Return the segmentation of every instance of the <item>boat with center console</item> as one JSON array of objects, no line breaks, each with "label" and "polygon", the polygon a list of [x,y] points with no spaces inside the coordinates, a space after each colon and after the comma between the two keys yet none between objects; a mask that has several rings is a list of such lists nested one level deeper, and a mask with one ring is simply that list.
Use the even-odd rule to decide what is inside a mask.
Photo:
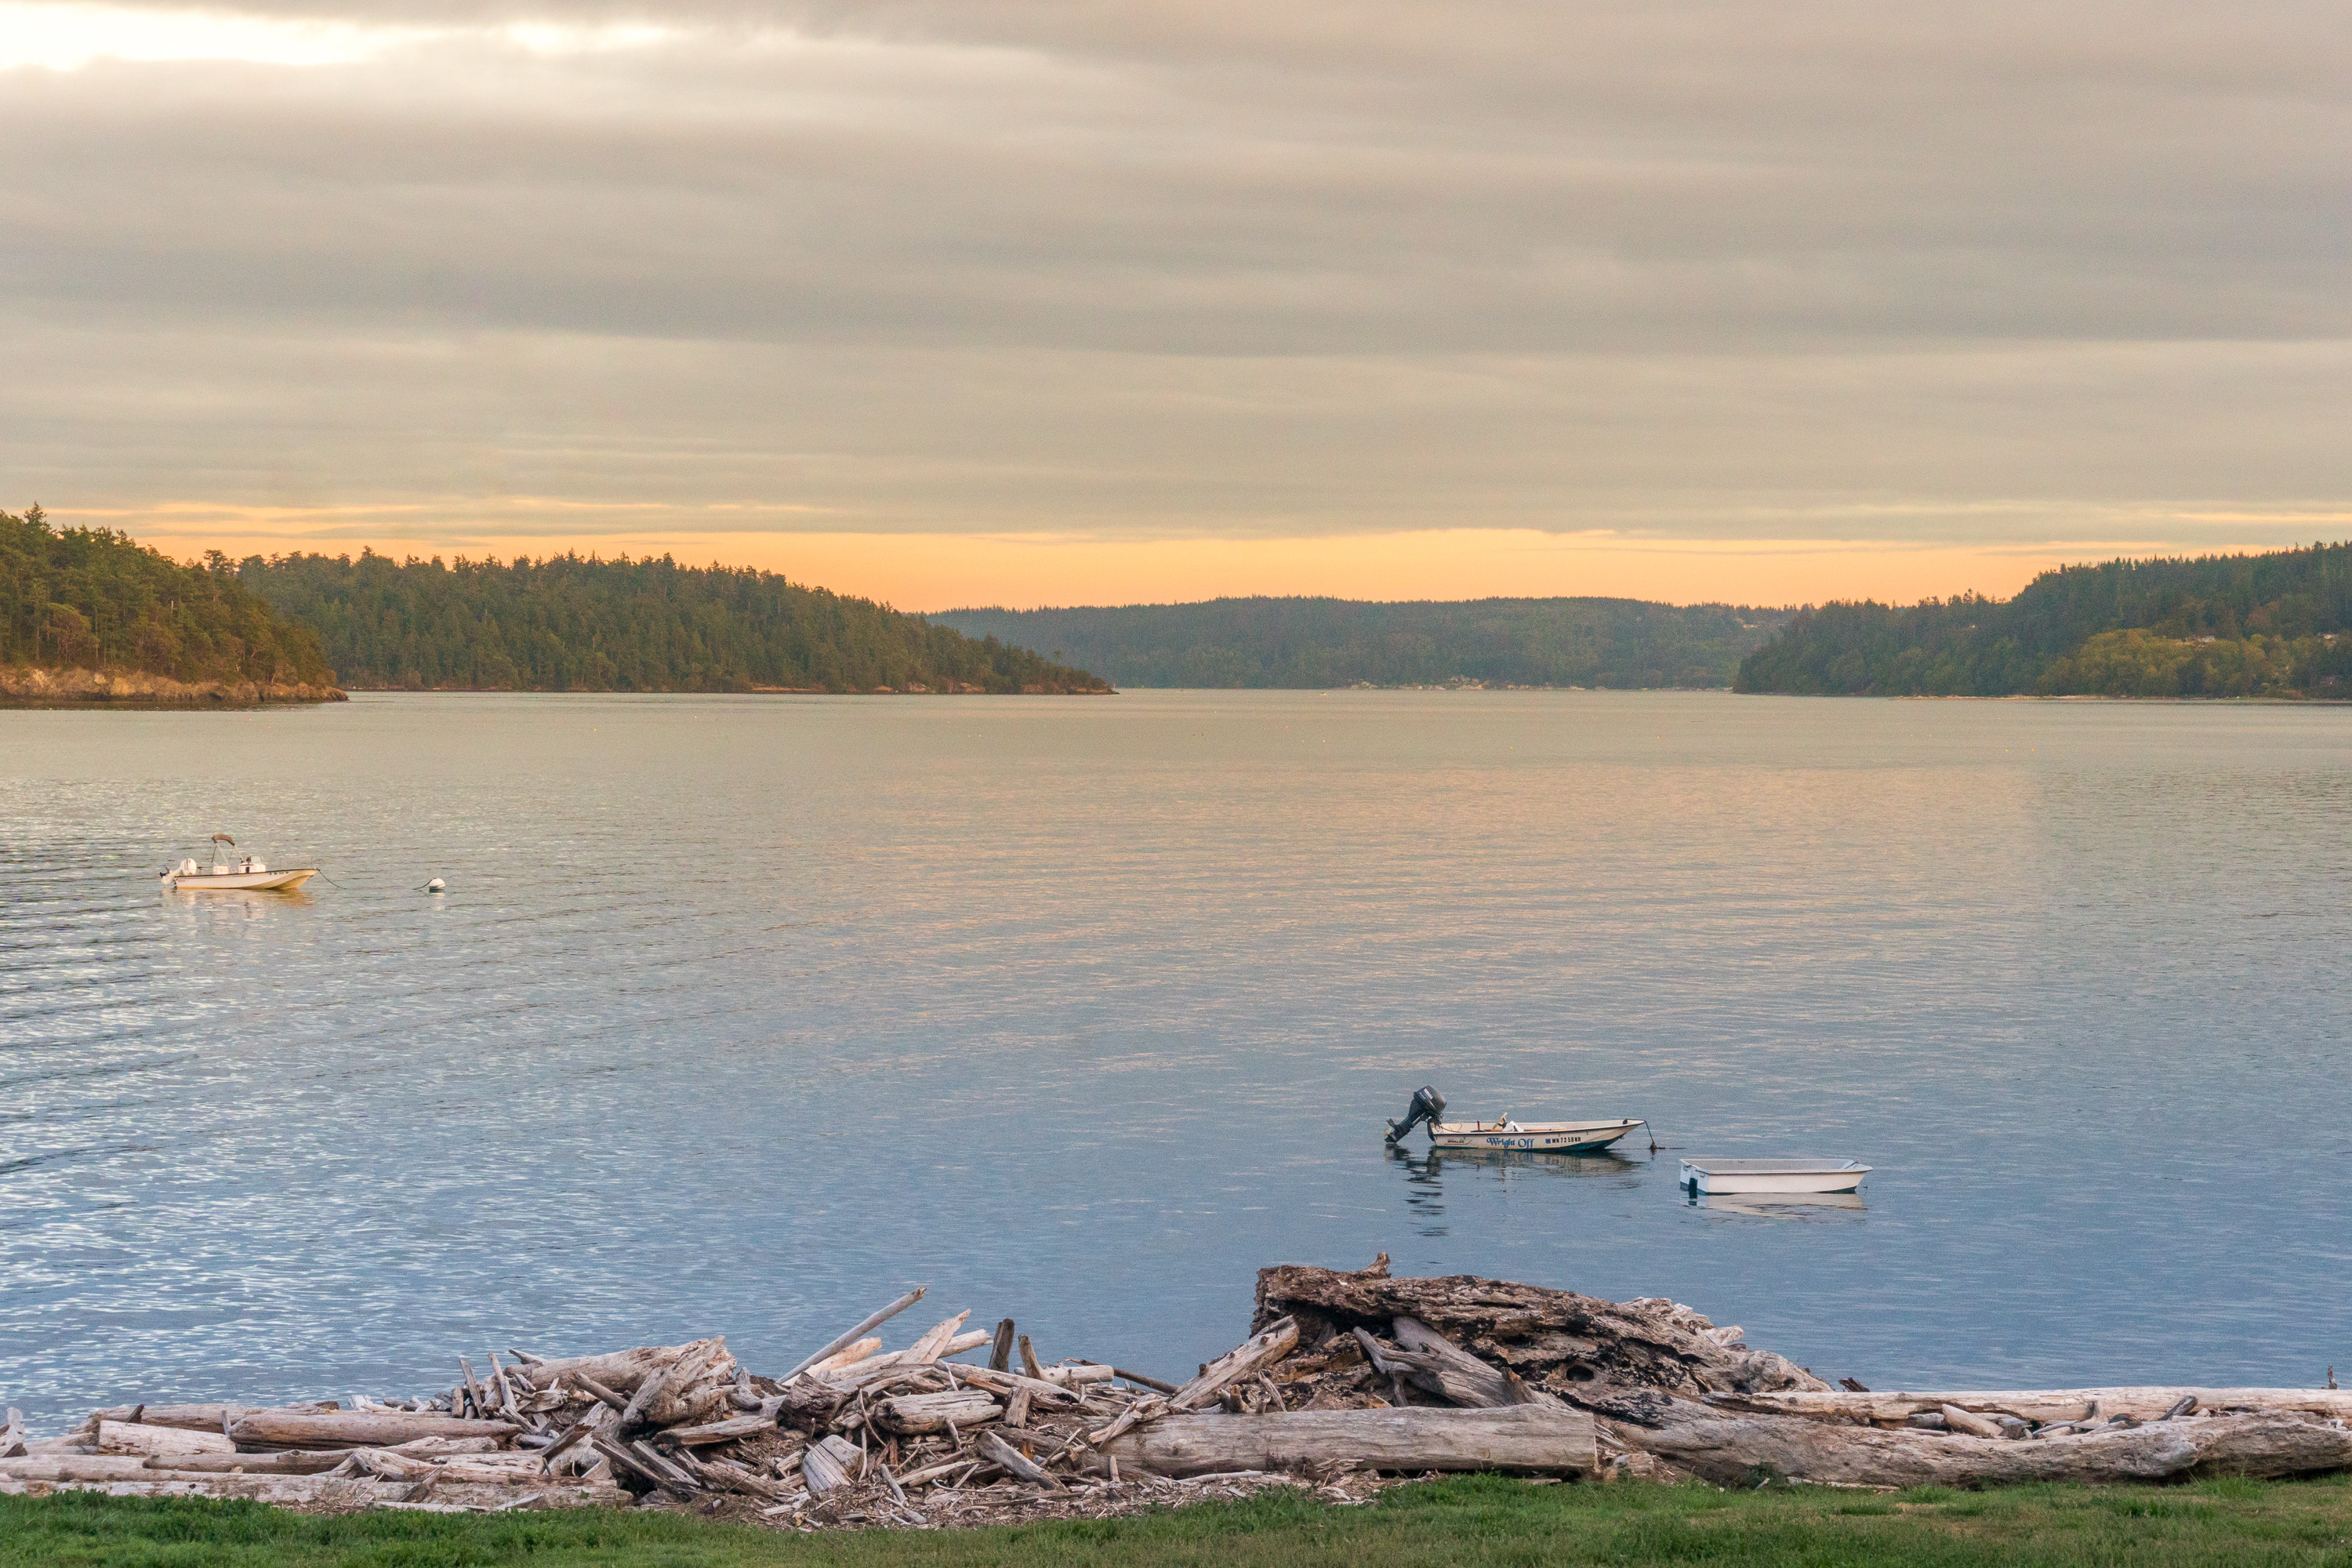
[{"label": "boat with center console", "polygon": [[237,847],[232,837],[222,832],[212,835],[212,860],[208,866],[202,866],[192,857],[158,872],[163,889],[183,891],[293,890],[319,873],[319,867],[272,868],[257,858],[248,855],[233,859],[226,853]]}]

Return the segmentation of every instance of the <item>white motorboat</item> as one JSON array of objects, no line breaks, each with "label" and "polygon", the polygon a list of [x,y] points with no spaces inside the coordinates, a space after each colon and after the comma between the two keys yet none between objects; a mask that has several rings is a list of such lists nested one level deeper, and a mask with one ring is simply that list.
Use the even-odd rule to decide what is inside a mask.
[{"label": "white motorboat", "polygon": [[1633,1118],[1588,1121],[1520,1122],[1507,1115],[1495,1121],[1444,1122],[1444,1099],[1433,1087],[1424,1086],[1413,1093],[1405,1119],[1389,1121],[1386,1142],[1392,1147],[1402,1142],[1416,1125],[1427,1124],[1433,1152],[1538,1152],[1562,1154],[1600,1152],[1645,1123]]},{"label": "white motorboat", "polygon": [[1679,1163],[1678,1184],[1703,1194],[1830,1194],[1854,1192],[1872,1168],[1860,1163],[1802,1159],[1759,1160],[1685,1160]]},{"label": "white motorboat", "polygon": [[1431,1122],[1432,1150],[1446,1152],[1496,1151],[1525,1151],[1560,1153],[1590,1153],[1603,1151],[1644,1123],[1637,1119],[1577,1122],[1520,1122],[1507,1116],[1496,1121]]},{"label": "white motorboat", "polygon": [[190,858],[158,873],[164,890],[198,891],[259,890],[293,890],[319,873],[319,867],[302,867],[273,869],[256,857],[245,856],[231,861],[223,848],[236,849],[235,840],[226,834],[212,835],[212,862],[205,867]]}]

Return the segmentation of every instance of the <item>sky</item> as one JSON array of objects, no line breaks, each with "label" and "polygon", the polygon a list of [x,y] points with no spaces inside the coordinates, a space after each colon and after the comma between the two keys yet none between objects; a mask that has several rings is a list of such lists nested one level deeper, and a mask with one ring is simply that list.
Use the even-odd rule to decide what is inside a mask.
[{"label": "sky", "polygon": [[1592,593],[1759,604],[2011,591],[2059,561],[2273,547],[2352,534],[2352,23],[2338,2],[1872,5],[1825,0],[1206,0],[581,4],[268,0],[219,5],[0,4],[0,484],[63,521],[116,526],[170,552],[650,553],[761,566],[911,609],[1176,600],[1258,591],[1391,598]]}]

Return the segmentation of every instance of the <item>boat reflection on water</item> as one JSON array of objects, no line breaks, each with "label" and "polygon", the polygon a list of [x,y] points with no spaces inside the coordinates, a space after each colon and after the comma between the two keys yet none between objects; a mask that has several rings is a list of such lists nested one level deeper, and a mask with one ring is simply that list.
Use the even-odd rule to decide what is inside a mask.
[{"label": "boat reflection on water", "polygon": [[1567,1177],[1618,1175],[1640,1170],[1644,1163],[1609,1152],[1579,1155],[1520,1150],[1431,1150],[1426,1156],[1417,1159],[1399,1153],[1408,1166],[1435,1176],[1448,1165],[1475,1169],[1494,1169],[1507,1173],[1517,1170],[1538,1170]]},{"label": "boat reflection on water", "polygon": [[1409,1154],[1402,1145],[1391,1144],[1384,1150],[1388,1160],[1403,1170],[1407,1185],[1405,1203],[1408,1213],[1420,1223],[1419,1235],[1434,1237],[1447,1235],[1444,1197],[1444,1179],[1450,1174],[1458,1181],[1491,1173],[1506,1184],[1551,1178],[1628,1177],[1642,1172],[1651,1162],[1626,1158],[1611,1152],[1578,1155],[1522,1150],[1431,1150],[1423,1156]]},{"label": "boat reflection on water", "polygon": [[299,888],[278,891],[218,890],[197,892],[165,888],[158,896],[165,907],[223,919],[257,920],[271,912],[318,908],[319,900],[308,891]]},{"label": "boat reflection on water", "polygon": [[1692,1206],[1715,1214],[1749,1217],[1804,1219],[1835,1217],[1843,1215],[1861,1215],[1868,1207],[1860,1192],[1795,1194],[1700,1194],[1680,1188]]}]

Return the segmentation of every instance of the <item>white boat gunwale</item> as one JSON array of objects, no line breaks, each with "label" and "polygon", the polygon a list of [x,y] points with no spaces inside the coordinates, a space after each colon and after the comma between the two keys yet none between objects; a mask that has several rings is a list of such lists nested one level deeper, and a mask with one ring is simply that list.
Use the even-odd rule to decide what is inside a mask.
[{"label": "white boat gunwale", "polygon": [[257,872],[236,872],[215,873],[201,870],[192,875],[168,874],[163,879],[165,889],[187,891],[292,890],[320,872],[319,867],[281,868]]},{"label": "white boat gunwale", "polygon": [[1620,1119],[1585,1122],[1524,1122],[1509,1121],[1433,1123],[1431,1128],[1432,1150],[1512,1150],[1559,1152],[1599,1151],[1618,1141],[1645,1123],[1638,1119]]}]

